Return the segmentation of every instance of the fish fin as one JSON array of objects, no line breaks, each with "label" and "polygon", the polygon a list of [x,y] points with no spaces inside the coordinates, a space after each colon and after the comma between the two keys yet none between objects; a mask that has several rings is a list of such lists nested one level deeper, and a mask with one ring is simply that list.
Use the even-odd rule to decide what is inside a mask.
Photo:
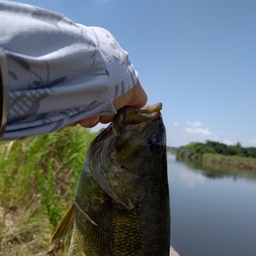
[{"label": "fish fin", "polygon": [[143,179],[137,175],[130,173],[121,167],[122,166],[113,165],[111,171],[106,171],[104,168],[100,167],[92,172],[93,177],[99,186],[115,201],[122,204],[124,206],[129,210],[133,209],[137,206],[139,202],[143,200],[147,193],[147,187]]},{"label": "fish fin", "polygon": [[137,175],[133,174],[130,173],[121,167],[119,166],[114,167],[116,168],[115,172],[111,173],[111,172],[106,175],[106,178],[110,187],[110,194],[109,194],[113,199],[113,195],[116,195],[118,199],[119,200],[115,200],[120,203],[130,210],[133,209],[143,200],[147,193],[147,187],[143,179]]},{"label": "fish fin", "polygon": [[65,215],[62,219],[52,237],[50,241],[50,244],[57,242],[72,234],[74,221],[75,209],[75,205],[73,204],[68,210]]},{"label": "fish fin", "polygon": [[79,205],[76,201],[73,201],[73,202],[75,206],[82,214],[86,219],[90,221],[93,225],[98,226],[92,219],[91,217],[90,219],[90,217]]}]

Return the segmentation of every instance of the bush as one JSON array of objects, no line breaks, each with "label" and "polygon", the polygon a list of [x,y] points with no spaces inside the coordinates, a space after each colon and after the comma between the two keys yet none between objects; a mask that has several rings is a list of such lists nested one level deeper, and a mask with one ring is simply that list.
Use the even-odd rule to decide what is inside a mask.
[{"label": "bush", "polygon": [[213,148],[205,146],[205,147],[200,148],[197,152],[198,153],[203,154],[212,153],[210,154],[215,154],[215,150]]}]

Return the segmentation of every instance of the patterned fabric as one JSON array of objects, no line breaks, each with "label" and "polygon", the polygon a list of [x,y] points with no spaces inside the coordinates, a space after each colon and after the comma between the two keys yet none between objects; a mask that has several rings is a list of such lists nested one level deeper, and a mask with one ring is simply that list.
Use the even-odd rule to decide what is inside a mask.
[{"label": "patterned fabric", "polygon": [[88,117],[116,113],[112,101],[132,88],[138,82],[138,74],[128,59],[128,53],[122,49],[110,32],[102,28],[94,27],[87,27],[73,22],[60,14],[28,5],[4,1],[0,1],[0,47],[5,54],[8,66],[9,88],[9,107],[7,124],[3,140],[15,140],[38,134],[47,133]]}]

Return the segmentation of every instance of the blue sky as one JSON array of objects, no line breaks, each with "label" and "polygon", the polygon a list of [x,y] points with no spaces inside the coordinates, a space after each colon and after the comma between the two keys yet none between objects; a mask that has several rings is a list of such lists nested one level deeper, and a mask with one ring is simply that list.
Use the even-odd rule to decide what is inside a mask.
[{"label": "blue sky", "polygon": [[125,50],[129,52],[130,59],[140,75],[140,80],[148,95],[148,103],[153,104],[157,102],[163,102],[163,116],[167,131],[167,144],[171,146],[185,145],[192,141],[199,141],[212,140],[232,144],[239,142],[245,147],[256,146],[256,0],[216,0],[212,1],[198,0],[74,0],[21,0],[20,2],[32,4],[61,13],[76,22],[89,26],[100,26],[110,30]]}]

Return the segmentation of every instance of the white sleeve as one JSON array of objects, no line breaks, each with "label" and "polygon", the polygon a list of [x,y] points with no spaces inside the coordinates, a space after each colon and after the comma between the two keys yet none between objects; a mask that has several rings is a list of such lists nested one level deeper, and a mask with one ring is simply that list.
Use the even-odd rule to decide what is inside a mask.
[{"label": "white sleeve", "polygon": [[128,59],[128,53],[122,49],[110,32],[102,28],[79,25],[57,13],[28,5],[4,1],[0,1],[0,44],[1,52],[5,57],[7,65],[4,69],[8,72],[9,98],[9,104],[6,128],[2,140],[15,140],[38,134],[47,133],[88,117],[116,113],[112,101],[132,88],[138,82],[138,74]]}]

